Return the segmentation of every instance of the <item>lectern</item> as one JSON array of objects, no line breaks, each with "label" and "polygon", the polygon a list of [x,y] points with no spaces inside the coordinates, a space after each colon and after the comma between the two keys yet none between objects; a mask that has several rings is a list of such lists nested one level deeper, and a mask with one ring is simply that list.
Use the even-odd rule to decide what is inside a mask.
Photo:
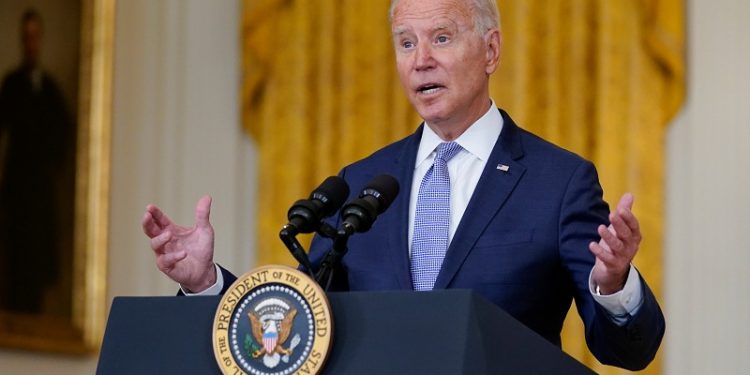
[{"label": "lectern", "polygon": [[[466,290],[442,290],[430,292],[356,292],[329,294],[334,323],[333,347],[324,370],[325,374],[592,374],[593,372],[518,322],[504,311],[473,292]],[[111,309],[97,369],[97,374],[220,374],[214,358],[211,340],[213,318],[221,296],[207,297],[116,297]]]}]

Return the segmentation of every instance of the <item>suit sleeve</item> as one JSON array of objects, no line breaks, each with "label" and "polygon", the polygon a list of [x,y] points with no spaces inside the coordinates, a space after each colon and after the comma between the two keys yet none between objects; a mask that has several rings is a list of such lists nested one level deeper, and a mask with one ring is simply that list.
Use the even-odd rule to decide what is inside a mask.
[{"label": "suit sleeve", "polygon": [[608,224],[608,207],[602,198],[602,191],[595,168],[589,161],[582,161],[571,176],[561,203],[559,223],[560,257],[574,284],[576,306],[585,326],[585,335],[588,347],[600,362],[633,370],[643,369],[652,361],[658,349],[664,333],[665,326],[663,314],[654,296],[645,281],[641,278],[642,286],[643,305],[622,327],[612,321],[604,308],[594,301],[589,290],[588,278],[595,259],[587,247],[590,242],[600,240],[596,228],[601,224]]}]

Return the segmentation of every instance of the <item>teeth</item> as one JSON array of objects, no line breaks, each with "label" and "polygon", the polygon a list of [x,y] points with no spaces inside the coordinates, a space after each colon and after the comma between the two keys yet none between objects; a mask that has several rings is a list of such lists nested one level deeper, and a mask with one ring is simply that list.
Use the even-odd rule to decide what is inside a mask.
[{"label": "teeth", "polygon": [[420,88],[420,92],[424,94],[431,94],[436,92],[440,90],[441,87],[437,86],[428,86],[421,89]]}]

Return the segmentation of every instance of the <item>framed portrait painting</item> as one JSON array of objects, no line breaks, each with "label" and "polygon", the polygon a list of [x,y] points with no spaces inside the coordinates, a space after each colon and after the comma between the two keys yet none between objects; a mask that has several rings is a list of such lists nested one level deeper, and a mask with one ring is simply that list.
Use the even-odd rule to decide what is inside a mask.
[{"label": "framed portrait painting", "polygon": [[0,44],[4,52],[0,57],[0,239],[0,346],[57,352],[82,353],[94,351],[100,343],[105,311],[108,199],[110,140],[111,77],[113,46],[114,0],[0,0]]}]

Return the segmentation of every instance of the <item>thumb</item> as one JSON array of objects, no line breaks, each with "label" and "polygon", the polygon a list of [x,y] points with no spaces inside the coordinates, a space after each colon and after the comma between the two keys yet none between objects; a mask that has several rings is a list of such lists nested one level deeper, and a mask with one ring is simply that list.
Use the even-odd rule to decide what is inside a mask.
[{"label": "thumb", "polygon": [[195,215],[196,226],[206,226],[210,225],[209,223],[210,211],[212,200],[210,195],[205,195],[200,198],[196,206]]}]

